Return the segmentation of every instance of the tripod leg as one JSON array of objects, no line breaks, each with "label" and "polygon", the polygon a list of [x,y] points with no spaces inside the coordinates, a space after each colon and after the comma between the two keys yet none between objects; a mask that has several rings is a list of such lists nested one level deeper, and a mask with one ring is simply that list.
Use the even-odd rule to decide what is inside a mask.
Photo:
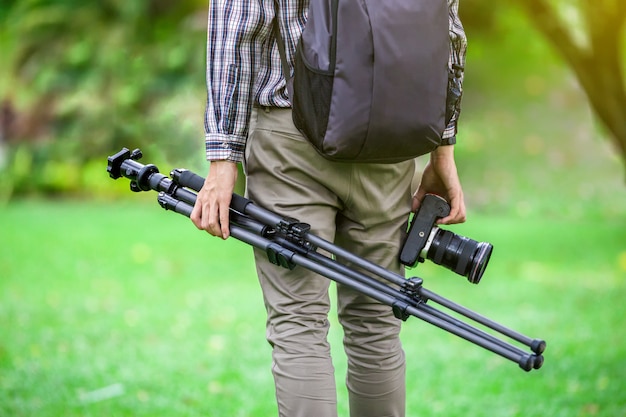
[{"label": "tripod leg", "polygon": [[[412,315],[515,362],[524,370],[539,369],[543,362],[542,354],[546,345],[543,340],[529,338],[473,312],[421,287],[421,281],[407,280],[402,276],[379,266],[307,232],[296,242],[290,241],[283,246],[266,237],[275,235],[275,225],[286,223],[282,217],[274,213],[255,206],[250,200],[234,195],[235,214],[231,216],[232,222],[231,232],[235,238],[256,247],[266,249],[271,245],[279,249],[278,253],[282,259],[281,264],[287,266],[302,266],[391,307],[397,317],[405,319]],[[125,150],[108,159],[108,172],[113,179],[123,176],[131,180],[131,190],[138,191],[154,190],[160,192],[159,203],[166,209],[175,211],[189,217],[196,199],[195,194],[160,174],[155,166],[138,164],[139,155]],[[461,315],[526,345],[536,354],[530,355],[513,346],[426,304],[428,299]],[[317,258],[313,249],[315,245],[351,263],[355,266],[398,286],[394,288],[369,275],[358,272],[329,258]],[[192,173],[186,179],[199,189],[202,178]],[[406,281],[419,285],[405,286]],[[306,247],[299,248],[300,243]]]},{"label": "tripod leg", "polygon": [[426,299],[430,300],[477,322],[527,346],[529,346],[534,353],[539,354],[544,352],[546,345],[545,341],[528,337],[517,332],[491,320],[473,311],[459,305],[422,287],[419,294]]}]

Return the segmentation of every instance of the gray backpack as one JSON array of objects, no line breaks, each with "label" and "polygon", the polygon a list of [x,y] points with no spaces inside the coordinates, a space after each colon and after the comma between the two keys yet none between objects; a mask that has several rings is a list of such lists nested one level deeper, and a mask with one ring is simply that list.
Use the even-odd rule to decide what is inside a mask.
[{"label": "gray backpack", "polygon": [[[310,0],[307,24],[298,43],[293,79],[287,78],[288,93],[292,102],[294,124],[322,156],[335,161],[392,163],[410,159],[427,153],[439,146],[446,122],[446,101],[448,81],[449,31],[447,0]],[[289,74],[284,44],[276,19],[274,29],[280,52],[284,74]]]}]

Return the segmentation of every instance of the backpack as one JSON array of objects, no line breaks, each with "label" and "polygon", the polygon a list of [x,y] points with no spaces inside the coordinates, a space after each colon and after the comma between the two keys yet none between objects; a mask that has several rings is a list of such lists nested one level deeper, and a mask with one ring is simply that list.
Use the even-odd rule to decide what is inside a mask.
[{"label": "backpack", "polygon": [[[333,161],[357,162],[395,163],[425,154],[439,146],[446,123],[446,100],[448,85],[449,31],[447,0],[311,0],[306,25],[297,46],[293,78],[286,75],[288,92],[292,103],[294,124],[321,155]],[[277,17],[274,21],[274,29],[280,53],[284,74],[290,74]],[[279,0],[275,0],[277,16]]]}]

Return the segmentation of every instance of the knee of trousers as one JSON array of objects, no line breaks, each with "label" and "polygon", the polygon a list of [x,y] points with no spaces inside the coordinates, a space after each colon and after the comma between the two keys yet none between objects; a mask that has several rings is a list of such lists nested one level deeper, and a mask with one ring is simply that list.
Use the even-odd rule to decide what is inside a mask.
[{"label": "knee of trousers", "polygon": [[268,318],[267,327],[267,340],[273,348],[275,355],[303,357],[325,357],[329,355],[330,351],[330,346],[327,338],[330,326],[329,320],[325,317],[309,317],[305,315],[295,314],[284,315],[284,316]]},{"label": "knee of trousers", "polygon": [[254,251],[258,277],[263,294],[267,314],[266,331],[266,338],[274,350],[275,354],[294,355],[324,356],[328,354],[329,348],[327,337],[330,326],[328,316],[330,309],[329,280],[303,268],[288,270],[269,263],[265,255],[259,251]]},{"label": "knee of trousers", "polygon": [[358,316],[342,316],[340,320],[344,331],[344,337],[343,342],[348,361],[353,367],[378,371],[396,369],[404,364],[404,354],[400,337],[401,321],[394,317],[390,310],[389,311],[376,317]]}]

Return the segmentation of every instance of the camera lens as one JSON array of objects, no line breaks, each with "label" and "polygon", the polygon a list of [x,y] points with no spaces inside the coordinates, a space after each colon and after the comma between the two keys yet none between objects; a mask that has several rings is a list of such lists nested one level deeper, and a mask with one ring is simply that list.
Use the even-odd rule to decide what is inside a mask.
[{"label": "camera lens", "polygon": [[484,242],[478,242],[442,229],[437,228],[427,253],[427,258],[433,262],[443,266],[467,278],[470,283],[478,284],[488,264],[493,248],[491,244]]}]

